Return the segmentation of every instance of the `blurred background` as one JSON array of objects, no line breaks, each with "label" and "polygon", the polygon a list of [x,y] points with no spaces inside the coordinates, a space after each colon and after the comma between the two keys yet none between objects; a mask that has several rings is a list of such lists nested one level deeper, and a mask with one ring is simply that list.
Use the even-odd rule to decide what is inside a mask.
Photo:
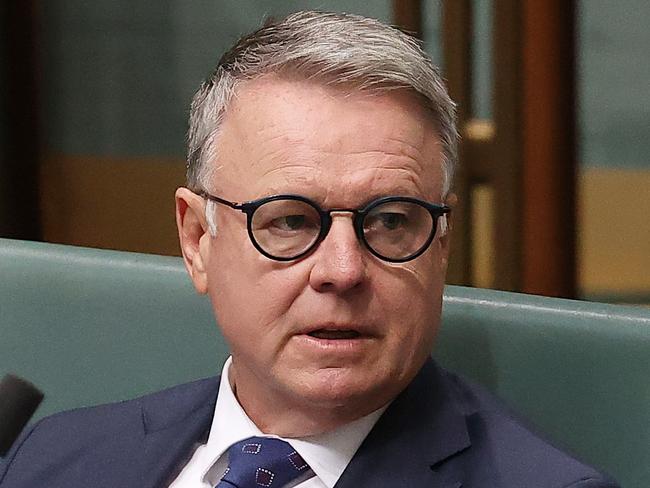
[{"label": "blurred background", "polygon": [[458,102],[462,138],[460,172],[456,187],[462,202],[454,214],[454,248],[448,281],[459,284],[610,302],[650,304],[650,65],[648,61],[650,2],[643,0],[418,0],[314,1],[280,0],[156,0],[3,0],[0,4],[0,237],[162,254],[179,255],[174,222],[173,191],[184,182],[184,142],[190,97],[227,47],[268,17],[308,8],[359,13],[395,24],[420,38],[448,81],[453,98]]}]

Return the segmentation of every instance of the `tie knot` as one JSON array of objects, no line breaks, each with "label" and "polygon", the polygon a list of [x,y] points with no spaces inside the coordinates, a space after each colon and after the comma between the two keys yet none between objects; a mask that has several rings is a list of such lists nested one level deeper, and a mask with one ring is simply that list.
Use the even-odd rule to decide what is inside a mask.
[{"label": "tie knot", "polygon": [[233,445],[228,449],[229,465],[217,488],[254,488],[265,487],[280,488],[297,478],[309,470],[309,466],[299,454],[286,442],[279,439],[263,437],[251,437]]}]

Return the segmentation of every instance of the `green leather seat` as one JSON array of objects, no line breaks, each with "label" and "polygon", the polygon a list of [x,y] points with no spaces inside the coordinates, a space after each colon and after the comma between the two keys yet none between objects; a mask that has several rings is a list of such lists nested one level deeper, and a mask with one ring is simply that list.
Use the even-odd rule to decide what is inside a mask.
[{"label": "green leather seat", "polygon": [[[219,372],[228,350],[217,330],[208,300],[195,294],[178,258],[0,239],[0,376],[10,371],[30,379],[47,394],[38,416],[74,407],[124,399]],[[648,310],[450,286],[446,290],[442,329],[435,354],[441,363],[486,385],[559,445],[615,476],[627,488],[650,486],[650,314]]]}]

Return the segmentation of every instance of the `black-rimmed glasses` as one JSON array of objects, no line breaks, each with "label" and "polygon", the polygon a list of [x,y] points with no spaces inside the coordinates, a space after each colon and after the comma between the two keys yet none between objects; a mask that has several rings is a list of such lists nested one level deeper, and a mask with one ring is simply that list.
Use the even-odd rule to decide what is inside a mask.
[{"label": "black-rimmed glasses", "polygon": [[344,209],[336,208],[324,210],[308,198],[297,195],[275,195],[239,204],[202,192],[204,198],[240,211],[246,214],[248,234],[255,248],[266,257],[279,261],[288,261],[298,259],[313,251],[327,235],[332,223],[332,213],[348,212],[353,214],[353,225],[358,238],[372,254],[386,261],[400,263],[415,259],[427,249],[435,236],[438,218],[450,212],[449,206],[434,204],[411,197],[399,196],[388,196],[376,199],[358,209]]}]

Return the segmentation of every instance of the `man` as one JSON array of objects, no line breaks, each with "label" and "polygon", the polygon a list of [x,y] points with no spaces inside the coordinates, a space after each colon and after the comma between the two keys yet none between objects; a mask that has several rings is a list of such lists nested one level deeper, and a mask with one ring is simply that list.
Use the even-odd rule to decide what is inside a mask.
[{"label": "man", "polygon": [[612,482],[531,434],[483,391],[440,369],[429,357],[438,330],[449,247],[448,218],[455,199],[450,190],[455,158],[454,106],[430,60],[411,38],[378,22],[350,15],[305,12],[271,23],[238,42],[196,94],[191,109],[188,158],[188,187],[176,191],[178,233],[186,267],[198,293],[207,294],[232,353],[219,380],[204,380],[129,402],[62,414],[38,423],[9,455],[0,487],[150,486],[242,488],[256,486],[315,488],[350,487],[615,487]]}]

